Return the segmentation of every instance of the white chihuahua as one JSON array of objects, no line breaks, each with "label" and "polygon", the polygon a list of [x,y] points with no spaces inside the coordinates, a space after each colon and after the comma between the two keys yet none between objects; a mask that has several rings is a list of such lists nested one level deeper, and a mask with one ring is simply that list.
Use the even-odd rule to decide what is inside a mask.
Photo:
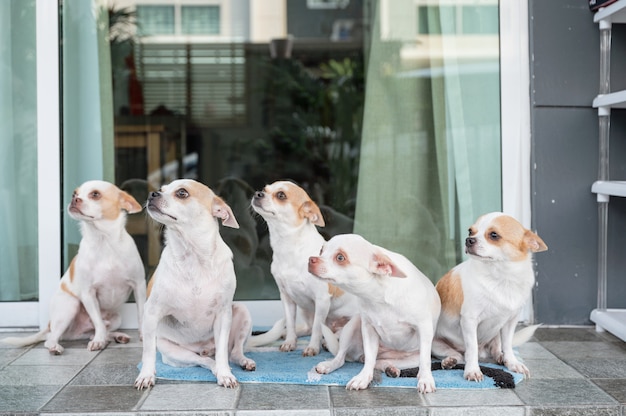
[{"label": "white chihuahua", "polygon": [[232,252],[220,236],[217,218],[221,219],[224,226],[238,228],[238,224],[229,206],[206,186],[193,180],[176,180],[150,195],[147,205],[148,215],[165,226],[166,244],[155,272],[149,284],[143,331],[144,339],[141,371],[134,384],[139,390],[155,384],[155,364],[157,347],[161,353],[165,364],[177,367],[200,366],[208,369],[215,374],[218,384],[227,387],[236,387],[238,383],[229,366],[229,359],[250,372],[256,368],[255,362],[243,354],[244,344],[251,332],[252,321],[246,306],[232,302],[236,286]]},{"label": "white chihuahua", "polygon": [[324,245],[320,256],[312,256],[309,261],[309,271],[322,280],[330,282],[355,295],[359,301],[358,314],[341,331],[339,350],[334,359],[317,364],[316,369],[319,373],[328,373],[342,366],[348,353],[357,358],[362,347],[364,358],[364,366],[361,372],[349,381],[346,388],[357,390],[367,388],[372,381],[375,368],[397,377],[402,369],[419,366],[417,388],[420,393],[435,392],[436,386],[431,371],[431,345],[441,306],[435,287],[408,259],[401,255],[371,244],[362,237],[354,234],[334,236]]},{"label": "white chihuahua", "polygon": [[82,236],[78,251],[60,282],[60,287],[51,300],[50,309],[50,321],[47,328],[29,337],[4,338],[2,342],[17,346],[24,346],[45,340],[45,345],[52,354],[62,354],[64,350],[59,341],[92,338],[88,345],[89,351],[102,350],[110,339],[120,343],[128,343],[129,335],[116,331],[121,323],[120,309],[133,291],[137,308],[138,320],[141,325],[146,294],[145,272],[142,261],[132,237],[125,230],[126,214],[140,212],[143,208],[134,198],[111,183],[100,181],[89,181],[76,188],[67,209],[70,216],[79,222]]}]

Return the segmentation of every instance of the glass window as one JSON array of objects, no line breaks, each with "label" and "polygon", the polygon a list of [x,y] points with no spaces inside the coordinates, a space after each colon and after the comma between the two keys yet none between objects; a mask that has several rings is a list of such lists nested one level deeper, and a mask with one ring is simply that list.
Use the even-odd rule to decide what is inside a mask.
[{"label": "glass window", "polygon": [[0,301],[25,301],[38,299],[38,277],[37,170],[37,107],[35,13],[35,0],[21,1],[0,1],[0,92],[0,124],[2,128],[0,135],[0,246]]},{"label": "glass window", "polygon": [[[357,232],[375,243],[404,254],[435,282],[462,257],[462,244],[468,228],[480,213],[501,209],[499,55],[497,0],[485,0],[472,11],[465,0],[451,1],[440,7],[430,0],[404,2],[352,0],[332,9],[307,7],[307,2],[275,1],[272,8],[224,11],[209,2],[155,7],[131,1],[126,13],[137,13],[137,21],[126,19],[131,37],[104,37],[102,21],[107,9],[94,16],[90,3],[82,0],[64,0],[64,142],[65,202],[70,197],[72,186],[94,176],[115,182],[143,203],[149,192],[179,177],[195,178],[209,186],[232,207],[241,228],[221,230],[233,253],[238,282],[237,300],[278,299],[278,292],[269,268],[272,258],[267,228],[260,217],[251,214],[250,201],[254,191],[275,180],[290,179],[300,184],[321,207],[327,225],[319,231],[327,238],[338,233]],[[141,214],[130,217],[128,226],[142,252],[148,276],[157,265],[162,242],[159,229]],[[174,25],[175,7],[179,7],[183,33],[172,29],[166,40],[142,36]],[[184,33],[218,29],[218,39],[211,41]],[[72,244],[71,230],[66,230],[66,244]]]},{"label": "glass window", "polygon": [[169,35],[175,33],[175,10],[174,6],[139,5],[141,6],[137,6],[137,19],[139,23],[138,29],[143,36],[159,35]]},{"label": "glass window", "polygon": [[220,10],[219,6],[181,6],[181,28],[183,34],[196,35],[218,35],[220,32]]}]

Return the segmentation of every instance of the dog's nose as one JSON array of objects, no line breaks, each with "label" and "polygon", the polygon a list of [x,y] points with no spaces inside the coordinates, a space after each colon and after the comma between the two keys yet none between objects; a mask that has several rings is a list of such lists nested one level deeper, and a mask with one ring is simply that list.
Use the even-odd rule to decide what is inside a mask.
[{"label": "dog's nose", "polygon": [[154,192],[151,192],[149,198],[151,199],[158,198],[162,195],[158,192],[156,191],[152,191]]},{"label": "dog's nose", "polygon": [[309,257],[309,264],[315,264],[317,263],[319,259],[316,257]]},{"label": "dog's nose", "polygon": [[474,245],[476,242],[477,241],[476,238],[472,237],[468,237],[467,239],[466,237],[466,241],[465,243],[466,247],[470,247]]},{"label": "dog's nose", "polygon": [[264,198],[265,195],[263,191],[258,191],[254,194],[254,198],[256,199],[260,199]]}]

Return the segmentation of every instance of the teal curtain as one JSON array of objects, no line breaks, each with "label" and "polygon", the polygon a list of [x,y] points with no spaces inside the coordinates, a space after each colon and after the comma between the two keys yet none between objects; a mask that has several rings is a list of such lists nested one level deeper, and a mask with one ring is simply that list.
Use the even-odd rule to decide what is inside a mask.
[{"label": "teal curtain", "polygon": [[36,63],[35,0],[5,0],[0,2],[0,127],[0,213],[0,301],[36,300],[38,296],[37,229],[37,162]]},{"label": "teal curtain", "polygon": [[[373,21],[368,58],[365,109],[355,224],[355,231],[375,243],[403,254],[415,263],[431,280],[436,281],[462,258],[462,243],[470,226],[480,213],[501,210],[500,116],[497,20],[495,33],[479,34],[465,33],[459,25],[458,13],[467,14],[467,6],[453,5],[448,1],[441,7],[431,2],[427,8],[409,0],[383,2],[373,2]],[[494,22],[485,20],[489,27],[494,27]],[[473,33],[477,31],[475,21],[471,28]],[[497,13],[486,14],[497,19]],[[495,55],[490,45],[496,45]],[[473,47],[478,53],[468,53]]]},{"label": "teal curtain", "polygon": [[[98,0],[65,0],[62,7],[63,37],[63,171],[64,188],[63,198],[64,204],[68,203],[74,189],[84,181],[98,179],[114,182],[114,138],[111,61],[109,44],[108,11],[104,6],[105,2]],[[73,252],[80,239],[78,227],[66,214],[64,224],[65,248],[66,263],[73,256]]]}]

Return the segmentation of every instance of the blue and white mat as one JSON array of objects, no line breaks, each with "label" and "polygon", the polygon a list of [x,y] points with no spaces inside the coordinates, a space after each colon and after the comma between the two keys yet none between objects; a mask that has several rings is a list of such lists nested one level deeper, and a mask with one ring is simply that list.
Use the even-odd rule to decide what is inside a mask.
[{"label": "blue and white mat", "polygon": [[[332,359],[332,354],[324,350],[319,355],[312,357],[302,357],[302,348],[305,344],[300,345],[298,350],[290,352],[279,352],[277,346],[256,348],[245,354],[256,362],[256,371],[251,372],[243,370],[236,365],[232,365],[233,373],[240,383],[268,383],[335,386],[343,386],[362,369],[362,363],[348,362],[341,368],[329,374],[318,374],[314,368],[319,362]],[[482,382],[473,382],[463,379],[463,369],[439,370],[433,370],[433,375],[437,389],[475,389],[512,388],[523,379],[523,375],[510,372],[501,366],[493,364],[481,364],[485,378]],[[209,370],[199,367],[176,368],[162,363],[161,354],[157,354],[157,361],[156,366],[157,378],[170,380],[216,382],[216,378]],[[409,377],[392,378],[382,373],[374,386],[379,387],[393,387],[416,388],[416,379]],[[487,376],[485,369],[495,369],[493,378]]]}]

